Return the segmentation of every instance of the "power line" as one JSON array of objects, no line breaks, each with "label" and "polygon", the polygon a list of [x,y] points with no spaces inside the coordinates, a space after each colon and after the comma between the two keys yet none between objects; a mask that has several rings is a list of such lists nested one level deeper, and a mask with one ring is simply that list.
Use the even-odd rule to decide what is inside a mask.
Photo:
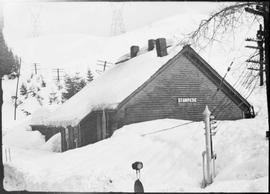
[{"label": "power line", "polygon": [[140,135],[142,136],[151,135],[152,134],[161,132],[169,130],[182,126],[190,124],[195,122],[197,121],[189,121],[191,122],[187,122],[183,124],[176,125],[172,127],[161,129],[157,131],[152,132],[145,134]]}]

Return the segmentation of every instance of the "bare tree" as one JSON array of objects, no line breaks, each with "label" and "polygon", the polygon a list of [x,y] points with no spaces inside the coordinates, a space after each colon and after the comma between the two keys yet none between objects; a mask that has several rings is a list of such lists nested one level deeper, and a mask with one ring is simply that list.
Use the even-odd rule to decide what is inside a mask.
[{"label": "bare tree", "polygon": [[219,41],[219,37],[223,35],[228,32],[234,32],[234,30],[245,23],[252,23],[261,19],[254,15],[246,14],[246,13],[244,8],[253,6],[258,4],[258,2],[236,2],[229,5],[221,7],[219,10],[212,12],[208,18],[201,21],[199,25],[195,30],[190,33],[186,34],[184,39],[179,44],[185,44],[187,43],[199,48],[200,49],[204,49],[215,41]]}]

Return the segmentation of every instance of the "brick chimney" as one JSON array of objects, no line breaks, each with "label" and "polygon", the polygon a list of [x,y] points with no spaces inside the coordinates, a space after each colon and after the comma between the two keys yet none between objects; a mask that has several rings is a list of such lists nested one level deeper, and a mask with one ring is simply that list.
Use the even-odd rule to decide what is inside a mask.
[{"label": "brick chimney", "polygon": [[134,45],[130,47],[130,56],[131,58],[136,57],[139,51],[139,46]]},{"label": "brick chimney", "polygon": [[155,40],[153,39],[149,39],[148,42],[148,51],[150,51],[154,49],[155,47]]},{"label": "brick chimney", "polygon": [[168,54],[167,51],[166,39],[164,38],[159,38],[154,42],[156,42],[156,46],[157,56],[160,57],[166,56]]}]

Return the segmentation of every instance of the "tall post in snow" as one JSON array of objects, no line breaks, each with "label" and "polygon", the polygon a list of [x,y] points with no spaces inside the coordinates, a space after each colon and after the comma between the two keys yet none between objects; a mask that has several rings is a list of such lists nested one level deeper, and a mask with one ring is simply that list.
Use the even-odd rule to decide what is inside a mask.
[{"label": "tall post in snow", "polygon": [[105,110],[103,110],[102,115],[102,139],[105,139],[106,138],[106,134],[107,122],[105,121],[107,121],[106,117],[106,113]]},{"label": "tall post in snow", "polygon": [[18,92],[19,80],[20,76],[21,62],[21,57],[19,60],[19,67],[17,77],[16,92],[15,98],[14,109],[14,120],[16,120],[16,114],[17,104]]},{"label": "tall post in snow", "polygon": [[205,125],[205,137],[206,149],[205,153],[206,159],[206,184],[211,184],[213,182],[212,177],[212,173],[211,156],[211,144],[210,124],[210,117],[211,113],[206,104],[206,107],[203,113]]}]

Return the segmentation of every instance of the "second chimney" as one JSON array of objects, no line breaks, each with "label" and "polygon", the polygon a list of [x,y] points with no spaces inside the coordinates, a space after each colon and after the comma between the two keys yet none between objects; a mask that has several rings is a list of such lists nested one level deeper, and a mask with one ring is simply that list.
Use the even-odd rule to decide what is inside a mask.
[{"label": "second chimney", "polygon": [[149,39],[148,42],[148,51],[150,51],[154,49],[155,45],[155,40],[153,39]]},{"label": "second chimney", "polygon": [[167,51],[166,39],[164,38],[160,38],[156,39],[156,46],[157,56],[160,57],[166,56],[168,54]]},{"label": "second chimney", "polygon": [[131,46],[130,49],[130,56],[131,58],[136,57],[139,51],[139,46],[133,45],[135,46]]}]

